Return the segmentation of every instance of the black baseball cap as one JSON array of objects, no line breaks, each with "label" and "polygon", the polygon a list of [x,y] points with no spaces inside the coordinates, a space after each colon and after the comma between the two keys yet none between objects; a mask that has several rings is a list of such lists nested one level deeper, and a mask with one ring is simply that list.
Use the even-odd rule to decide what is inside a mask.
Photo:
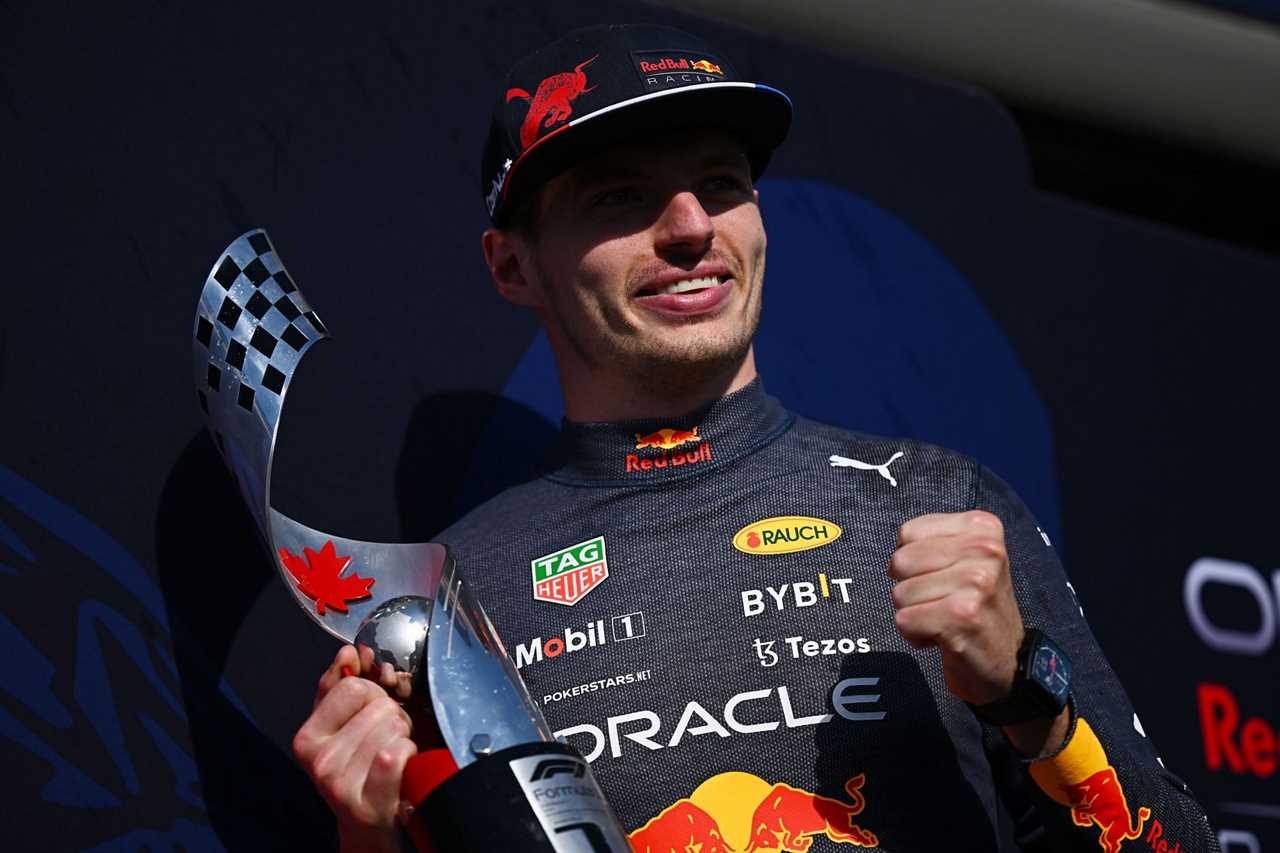
[{"label": "black baseball cap", "polygon": [[650,141],[656,146],[680,145],[679,129],[691,126],[711,126],[733,132],[743,141],[755,179],[763,172],[772,152],[784,139],[791,121],[791,101],[781,90],[743,80],[729,60],[697,36],[670,27],[655,25],[606,25],[577,30],[517,62],[508,73],[493,116],[481,163],[481,189],[491,220],[500,227],[508,223],[510,214],[539,187],[569,167],[616,143]]}]

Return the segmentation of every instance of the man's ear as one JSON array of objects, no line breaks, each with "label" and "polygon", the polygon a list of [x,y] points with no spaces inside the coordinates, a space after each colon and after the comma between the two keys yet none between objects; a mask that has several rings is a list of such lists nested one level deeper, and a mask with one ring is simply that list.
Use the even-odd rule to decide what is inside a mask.
[{"label": "man's ear", "polygon": [[532,271],[530,248],[520,236],[514,233],[490,227],[482,234],[482,249],[494,283],[499,294],[512,303],[528,307],[536,307],[542,304],[538,283],[528,274]]}]

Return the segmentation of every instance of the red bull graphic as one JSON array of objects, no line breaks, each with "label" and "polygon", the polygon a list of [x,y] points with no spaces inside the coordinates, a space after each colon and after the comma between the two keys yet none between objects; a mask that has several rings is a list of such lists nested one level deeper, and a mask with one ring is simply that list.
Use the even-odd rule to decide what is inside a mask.
[{"label": "red bull graphic", "polygon": [[703,73],[722,75],[723,73],[720,66],[711,62],[705,58],[694,62],[690,65],[694,69],[705,72]]},{"label": "red bull graphic", "polygon": [[1141,836],[1144,823],[1151,815],[1150,808],[1142,807],[1138,810],[1138,821],[1136,827],[1132,825],[1132,816],[1114,767],[1109,766],[1090,776],[1080,783],[1063,787],[1070,801],[1072,819],[1075,824],[1086,827],[1095,825],[1101,830],[1100,845],[1108,853],[1119,853],[1122,843]]},{"label": "red bull graphic", "polygon": [[[653,449],[662,451],[658,457],[648,457],[637,454],[627,454],[625,462],[625,473],[635,473],[679,467],[711,461],[712,455],[711,444],[699,435],[698,426],[687,430],[666,428],[647,434],[635,434],[637,450]],[[671,452],[688,444],[697,444],[696,449]]]},{"label": "red bull graphic", "polygon": [[822,796],[783,783],[771,784],[752,774],[732,770],[707,779],[685,799],[677,801],[628,837],[635,853],[685,853],[690,850],[705,853],[754,853],[761,850],[782,853],[807,853],[816,838],[859,847],[876,847],[879,842],[876,834],[858,825],[854,819],[866,805],[861,790],[865,783],[865,773],[850,778],[844,786],[850,802]]},{"label": "red bull graphic", "polygon": [[634,853],[686,853],[691,850],[700,853],[731,853],[732,849],[726,845],[717,823],[711,816],[688,800],[681,800],[661,813],[628,837]]},{"label": "red bull graphic", "polygon": [[676,448],[688,443],[693,443],[701,441],[698,432],[699,427],[695,426],[688,430],[682,430],[667,428],[661,429],[646,435],[636,434],[636,449],[654,448],[668,450]]},{"label": "red bull graphic", "polygon": [[1075,732],[1066,748],[1053,759],[1035,762],[1029,765],[1030,774],[1043,792],[1053,800],[1070,808],[1072,821],[1080,827],[1095,827],[1100,831],[1099,846],[1107,853],[1119,853],[1123,842],[1141,837],[1144,825],[1153,812],[1146,806],[1138,808],[1136,822],[1115,769],[1110,763],[1100,742],[1086,720],[1082,717],[1078,720]]},{"label": "red bull graphic", "polygon": [[587,86],[587,76],[583,69],[596,59],[598,55],[590,58],[575,66],[573,70],[553,75],[542,80],[532,97],[526,90],[516,87],[509,89],[506,94],[506,102],[518,98],[530,101],[530,107],[520,131],[521,149],[526,149],[537,140],[540,130],[551,128],[572,116],[572,103],[578,96],[595,88]]}]

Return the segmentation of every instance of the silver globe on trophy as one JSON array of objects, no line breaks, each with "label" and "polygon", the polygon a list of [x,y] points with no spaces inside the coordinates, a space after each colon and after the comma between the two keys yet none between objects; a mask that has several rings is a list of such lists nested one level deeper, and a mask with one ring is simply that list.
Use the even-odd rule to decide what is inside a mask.
[{"label": "silver globe on trophy", "polygon": [[271,467],[284,398],[302,356],[329,333],[285,269],[265,231],[257,228],[238,237],[218,258],[206,280],[194,323],[193,366],[198,398],[213,440],[235,479],[283,581],[303,611],[324,630],[395,669],[407,703],[434,722],[405,769],[402,796],[417,806],[409,831],[419,848],[446,851],[512,850],[600,853],[630,850],[623,831],[580,754],[554,738],[448,548],[437,543],[379,543],[355,540],[316,530],[278,512],[270,504]]}]

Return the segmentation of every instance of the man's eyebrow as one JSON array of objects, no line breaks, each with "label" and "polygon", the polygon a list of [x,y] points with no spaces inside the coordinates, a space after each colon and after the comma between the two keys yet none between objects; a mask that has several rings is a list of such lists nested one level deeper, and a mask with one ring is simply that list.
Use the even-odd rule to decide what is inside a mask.
[{"label": "man's eyebrow", "polygon": [[610,164],[603,164],[582,170],[575,178],[574,183],[576,190],[582,190],[589,189],[603,184],[621,180],[632,180],[642,177],[643,173],[639,170],[620,165]]},{"label": "man's eyebrow", "polygon": [[732,150],[716,151],[711,153],[700,161],[699,166],[702,170],[724,167],[736,167],[749,168],[749,161],[745,153],[736,149]]}]

